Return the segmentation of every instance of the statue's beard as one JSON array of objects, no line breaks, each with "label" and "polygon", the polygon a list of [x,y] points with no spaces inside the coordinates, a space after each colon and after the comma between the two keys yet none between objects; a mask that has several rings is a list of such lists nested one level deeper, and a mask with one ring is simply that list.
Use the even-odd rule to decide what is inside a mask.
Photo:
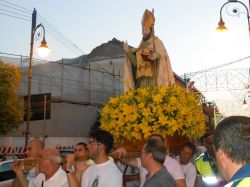
[{"label": "statue's beard", "polygon": [[143,41],[144,41],[148,40],[151,36],[151,33],[145,36],[143,36],[143,39],[142,37]]}]

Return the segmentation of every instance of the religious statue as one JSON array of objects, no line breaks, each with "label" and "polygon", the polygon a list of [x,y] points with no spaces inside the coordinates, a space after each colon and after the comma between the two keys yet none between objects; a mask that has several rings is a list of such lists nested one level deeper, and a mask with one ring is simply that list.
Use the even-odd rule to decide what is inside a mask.
[{"label": "religious statue", "polygon": [[142,26],[142,33],[143,37],[141,42],[138,48],[133,48],[129,47],[128,43],[126,41],[123,45],[124,50],[126,54],[124,65],[124,93],[131,89],[147,87],[158,86],[166,86],[171,85],[175,83],[175,81],[170,62],[168,55],[163,43],[159,38],[154,35],[154,25],[155,19],[152,10],[152,12],[146,9],[141,22]]}]

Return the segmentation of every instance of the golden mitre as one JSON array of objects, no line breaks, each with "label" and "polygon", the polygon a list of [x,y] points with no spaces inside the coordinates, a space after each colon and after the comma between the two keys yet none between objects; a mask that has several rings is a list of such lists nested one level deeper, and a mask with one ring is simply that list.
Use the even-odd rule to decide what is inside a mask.
[{"label": "golden mitre", "polygon": [[154,26],[155,19],[153,13],[147,9],[146,9],[143,15],[141,23],[142,25],[142,27],[146,27],[151,28]]}]

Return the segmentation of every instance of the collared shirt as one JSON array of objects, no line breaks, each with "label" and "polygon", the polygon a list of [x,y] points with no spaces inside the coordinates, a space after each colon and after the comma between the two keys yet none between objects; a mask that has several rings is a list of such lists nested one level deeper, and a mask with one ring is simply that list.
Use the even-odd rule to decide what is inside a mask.
[{"label": "collared shirt", "polygon": [[143,187],[176,187],[176,183],[174,179],[172,178],[164,166],[162,169],[161,169],[157,172],[151,177],[146,179],[145,183],[144,183]]},{"label": "collared shirt", "polygon": [[28,173],[26,176],[26,179],[30,182],[34,180],[36,176],[35,173],[35,167],[33,167]]},{"label": "collared shirt", "polygon": [[[228,184],[224,186],[227,187],[235,187],[242,182],[244,178],[249,178],[250,176],[250,163],[248,164],[247,164],[240,168],[230,180]],[[250,186],[250,183],[245,185]],[[250,180],[248,181],[250,182]]]},{"label": "collared shirt", "polygon": [[67,176],[64,170],[60,167],[54,174],[54,175],[47,180],[45,180],[45,175],[43,173],[39,173],[33,181],[29,182],[29,187],[69,187],[68,183]]},{"label": "collared shirt", "polygon": [[[181,169],[180,165],[177,160],[167,155],[166,157],[163,165],[164,165],[169,173],[174,179],[175,180],[181,179],[185,179],[184,175]],[[137,158],[137,162],[139,170],[140,176],[140,187],[142,187],[145,181],[146,176],[148,172],[147,172],[146,168],[142,167],[141,163],[141,159],[139,158]]]}]

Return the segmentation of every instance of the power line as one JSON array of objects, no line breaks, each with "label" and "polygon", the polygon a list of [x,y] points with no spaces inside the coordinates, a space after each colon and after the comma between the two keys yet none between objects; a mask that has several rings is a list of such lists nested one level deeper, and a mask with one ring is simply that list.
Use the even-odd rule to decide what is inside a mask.
[{"label": "power line", "polygon": [[5,9],[1,9],[0,7],[0,11],[2,11],[13,14],[21,16],[28,18],[30,18],[30,17],[16,12],[10,11]]},{"label": "power line", "polygon": [[[31,21],[31,19],[25,19],[30,17],[29,16],[22,14],[19,13],[21,12],[27,14],[31,15],[30,14],[30,12],[28,12],[23,8],[17,5],[15,5],[4,0],[0,0],[1,2],[5,3],[5,4],[0,3],[0,6],[10,9],[15,10],[13,11],[4,9],[0,9],[1,11],[8,12],[6,13],[0,12],[0,14],[6,16],[18,19],[27,21]],[[19,8],[14,8],[13,6],[16,6],[14,7],[18,7]],[[6,3],[8,4],[10,4],[8,5],[7,6]],[[20,10],[20,8],[22,9],[24,10]],[[12,5],[12,6],[10,6],[9,5]],[[22,17],[21,17],[20,16],[24,16]],[[16,15],[20,15],[18,16]],[[25,17],[24,19],[23,17]],[[8,13],[10,14],[7,14]],[[12,15],[13,14],[15,15]]]},{"label": "power line", "polygon": [[[49,31],[47,30],[48,33],[63,45],[69,50],[75,54],[75,55],[79,55],[79,53],[77,53],[65,44],[61,38],[53,34]],[[15,16],[8,14],[0,12],[0,15],[8,16],[9,17],[18,19],[26,21],[30,21],[28,22],[32,21],[30,19],[26,19],[21,17]],[[16,14],[18,13],[10,12]],[[2,10],[1,8],[0,11]]]},{"label": "power line", "polygon": [[193,76],[197,74],[200,74],[201,73],[210,71],[221,68],[222,67],[230,65],[246,60],[250,58],[250,56],[249,56],[239,59],[226,63],[216,66],[202,70],[194,72],[188,73],[186,74],[189,76]]},{"label": "power line", "polygon": [[12,56],[25,57],[29,57],[27,56],[20,55],[18,54],[14,54],[10,53],[0,52],[0,54]]},{"label": "power line", "polygon": [[[53,26],[47,21],[42,17],[39,15],[38,14],[38,19],[43,23],[46,28],[46,29],[50,30],[50,32],[49,34],[53,37],[68,49],[76,55],[81,55],[85,54],[76,44],[71,41]],[[18,11],[20,11],[26,14],[30,14],[29,15],[33,12],[32,11],[18,5],[11,3],[8,2],[4,0],[0,0],[2,2],[6,4],[4,4],[0,3],[0,5],[1,5],[10,9],[16,10],[15,11],[15,12],[9,10],[3,9],[0,10],[4,11],[9,13],[11,14],[2,13],[0,13],[0,14],[14,18],[21,19],[21,20],[32,21],[29,19],[27,19],[20,17],[21,16],[25,17],[29,18],[29,16],[24,15],[17,12]],[[12,14],[16,14],[14,15],[10,15]],[[20,16],[16,16],[19,15],[21,15]]]},{"label": "power line", "polygon": [[[47,32],[69,50],[73,53],[78,56],[85,54],[76,44],[71,41],[64,35],[59,31],[52,25],[42,17],[43,16],[38,15],[38,19],[43,23],[47,30],[51,30]],[[30,18],[29,16],[22,14],[21,15],[18,11],[31,15],[32,11],[25,8],[12,3],[10,3],[4,0],[0,0],[2,2],[6,4],[4,4],[0,3],[0,7],[3,6],[13,10],[15,11],[12,11],[4,9],[0,9],[3,12],[0,12],[0,14],[14,18],[23,20],[27,21],[31,21],[30,19],[26,19],[26,18]]]},{"label": "power line", "polygon": [[0,5],[1,5],[8,8],[18,11],[25,13],[30,15],[30,12],[25,11],[21,10],[18,9],[4,4],[0,3]]},{"label": "power line", "polygon": [[0,12],[0,14],[6,16],[18,19],[28,21],[32,21],[24,18],[23,18],[11,15],[3,13]]},{"label": "power line", "polygon": [[28,11],[29,15],[32,11],[30,10],[15,4],[8,2],[4,0],[0,0],[1,1],[11,5],[15,6],[24,10]]},{"label": "power line", "polygon": [[53,34],[48,30],[45,31],[49,32],[47,33],[53,37],[59,42],[63,45],[69,50],[76,55],[78,55],[80,54],[76,52],[69,47],[64,43],[63,44],[63,40],[62,42],[58,37]]},{"label": "power line", "polygon": [[47,25],[53,29],[57,34],[62,36],[66,41],[67,39],[67,43],[68,41],[73,47],[77,48],[80,52],[84,54],[85,52],[80,49],[76,44],[71,41],[57,29],[42,17],[43,16],[38,15],[38,20],[40,18],[42,20],[46,23],[47,23]]},{"label": "power line", "polygon": [[53,32],[55,32],[58,36],[59,34],[60,38],[70,45],[75,49],[79,51],[78,52],[82,55],[86,53],[80,49],[76,44],[71,41],[57,29],[42,17],[39,15],[38,14],[38,19],[41,19],[39,20],[53,30]]},{"label": "power line", "polygon": [[82,55],[82,53],[81,53],[67,43],[66,43],[62,37],[61,37],[56,33],[49,27],[48,28],[45,24],[45,30],[54,38],[68,49],[76,55]]}]

